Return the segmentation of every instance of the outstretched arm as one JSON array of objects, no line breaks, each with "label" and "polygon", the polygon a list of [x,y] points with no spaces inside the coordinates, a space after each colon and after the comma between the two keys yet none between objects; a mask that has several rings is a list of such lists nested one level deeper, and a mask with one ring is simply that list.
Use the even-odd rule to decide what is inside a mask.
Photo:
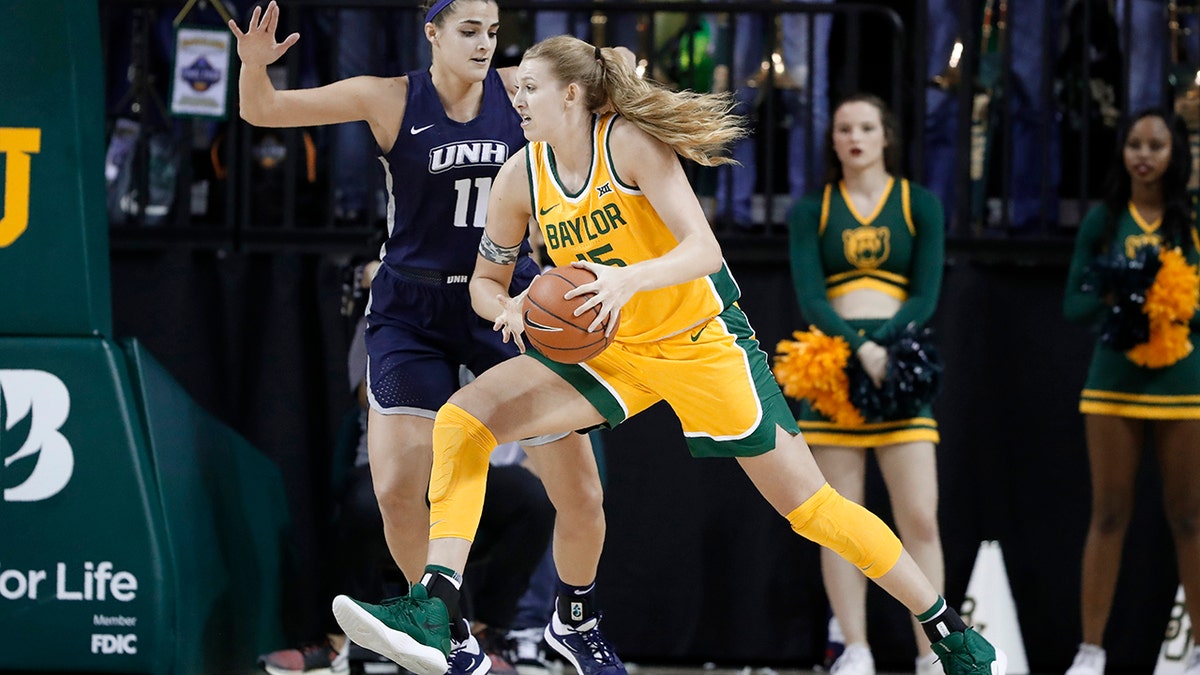
[{"label": "outstretched arm", "polygon": [[280,10],[273,0],[265,10],[255,7],[245,33],[231,19],[229,26],[237,41],[238,55],[242,62],[239,77],[240,117],[255,126],[274,127],[314,126],[364,120],[369,123],[380,147],[389,149],[402,119],[407,86],[407,78],[354,77],[317,88],[293,90],[276,90],[267,75],[267,67],[283,56],[300,38],[299,33],[292,33],[281,42],[275,42]]}]

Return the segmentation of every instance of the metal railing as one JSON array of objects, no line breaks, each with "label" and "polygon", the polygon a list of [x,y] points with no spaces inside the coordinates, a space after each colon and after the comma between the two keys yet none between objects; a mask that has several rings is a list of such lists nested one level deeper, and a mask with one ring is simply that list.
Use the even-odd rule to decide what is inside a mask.
[{"label": "metal railing", "polygon": [[[236,81],[229,88],[230,119],[215,123],[168,116],[164,106],[171,53],[168,24],[179,8],[173,0],[100,0],[103,44],[108,68],[108,122],[116,131],[119,119],[132,120],[137,128],[124,188],[110,197],[112,245],[127,248],[185,245],[246,249],[358,250],[382,229],[370,207],[352,217],[337,213],[334,177],[337,137],[329,128],[264,130],[238,120]],[[920,183],[925,179],[927,95],[931,87],[942,86],[955,101],[954,182],[948,235],[959,241],[992,241],[1013,236],[1014,116],[1023,114],[1009,104],[1017,86],[1006,0],[955,3],[960,48],[952,55],[928,55],[925,44],[931,20],[922,1],[908,25],[894,10],[879,4],[803,2],[641,2],[614,0],[589,3],[504,0],[498,64],[512,63],[534,39],[533,22],[542,12],[569,12],[586,17],[596,42],[604,42],[611,17],[633,17],[637,32],[632,48],[651,74],[674,73],[680,81],[692,82],[698,58],[681,59],[689,44],[663,42],[663,24],[683,25],[685,32],[707,17],[732,33],[738,16],[756,15],[769,27],[786,15],[829,16],[833,22],[828,71],[830,100],[864,89],[890,103],[906,149],[906,174]],[[1076,0],[1081,16],[1060,14],[1053,3],[1037,3],[1045,29],[1039,59],[1042,76],[1036,92],[1021,92],[1042,100],[1036,118],[1022,120],[1036,129],[1037,165],[1018,168],[1037,177],[1037,217],[1019,234],[1067,239],[1098,191],[1095,165],[1111,156],[1112,147],[1093,147],[1096,96],[1078,97],[1079,110],[1065,105],[1064,59],[1073,58],[1058,41],[1059,26],[1083,22],[1077,40],[1093,44],[1092,0]],[[780,62],[780,32],[769,29],[763,37],[763,65],[753,83],[758,89],[752,109],[756,138],[755,228],[718,228],[724,242],[775,241],[786,234],[787,171],[804,170],[813,186],[824,139],[808,143],[805,167],[788,166],[784,141],[790,133],[816,135],[811,108],[781,105],[799,79]],[[417,18],[416,2],[393,0],[288,0],[278,33],[302,32],[305,39],[280,62],[276,75],[284,87],[312,86],[338,79],[339,10],[359,9],[374,13],[382,23],[406,12]],[[428,49],[415,30],[385,76],[416,67],[417,49]],[[1074,122],[1078,156],[1054,155],[1062,118]],[[981,120],[992,135],[992,149],[983,160],[986,180],[977,177]],[[727,34],[709,56],[718,67],[733,63],[732,41]],[[1071,70],[1095,91],[1090,60],[1084,59]],[[929,82],[928,59],[947,62],[946,77]],[[814,21],[808,21],[806,64],[814,63]],[[712,189],[696,166],[688,169],[699,191]],[[986,93],[992,94],[990,111],[981,117],[977,104]],[[1056,188],[1055,163],[1060,164],[1064,185]],[[1121,87],[1131,77],[1127,60],[1121,73]],[[1126,2],[1125,35],[1130,38],[1131,16]]]}]

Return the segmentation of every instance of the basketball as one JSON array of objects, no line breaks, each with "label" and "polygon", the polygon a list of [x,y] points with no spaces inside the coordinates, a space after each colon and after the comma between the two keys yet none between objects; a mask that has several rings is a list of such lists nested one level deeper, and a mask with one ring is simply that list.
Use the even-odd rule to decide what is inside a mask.
[{"label": "basketball", "polygon": [[533,282],[523,302],[524,335],[527,342],[545,356],[553,361],[570,364],[583,362],[601,353],[612,341],[606,334],[608,320],[593,332],[588,332],[588,328],[599,314],[599,308],[593,308],[579,316],[574,316],[574,311],[588,300],[589,296],[585,295],[566,300],[563,295],[572,289],[595,280],[596,276],[588,269],[563,266],[544,273]]}]

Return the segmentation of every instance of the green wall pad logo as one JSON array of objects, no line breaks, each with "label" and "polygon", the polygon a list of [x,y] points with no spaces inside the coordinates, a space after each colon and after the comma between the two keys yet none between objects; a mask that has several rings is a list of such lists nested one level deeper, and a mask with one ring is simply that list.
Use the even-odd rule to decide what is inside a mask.
[{"label": "green wall pad logo", "polygon": [[70,395],[63,381],[51,373],[38,370],[0,370],[0,454],[4,460],[0,483],[4,486],[3,499],[8,502],[33,502],[47,499],[59,493],[69,482],[74,470],[74,455],[70,444],[60,431],[68,416],[70,408]]},{"label": "green wall pad logo", "polygon": [[0,128],[0,153],[6,156],[3,208],[3,216],[0,220],[0,247],[5,247],[13,243],[27,228],[29,215],[31,155],[40,152],[41,130],[36,128]]}]

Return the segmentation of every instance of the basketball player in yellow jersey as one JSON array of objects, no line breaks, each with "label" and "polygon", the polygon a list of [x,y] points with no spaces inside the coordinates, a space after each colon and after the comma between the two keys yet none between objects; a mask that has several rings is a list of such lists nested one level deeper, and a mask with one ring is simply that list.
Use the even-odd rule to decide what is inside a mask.
[{"label": "basketball player in yellow jersey", "polygon": [[[637,78],[631,68],[610,53],[569,36],[541,41],[527,52],[519,69],[515,103],[529,145],[507,161],[496,176],[471,289],[473,307],[508,338],[522,344],[521,298],[506,293],[518,248],[531,218],[538,220],[556,264],[572,263],[592,270],[598,278],[567,295],[592,294],[579,312],[599,306],[597,325],[608,315],[621,317],[614,344],[595,358],[577,366],[553,363],[530,352],[495,366],[452,397],[435,419],[429,557],[425,576],[408,597],[365,609],[378,618],[372,637],[386,641],[405,657],[400,664],[420,675],[441,675],[450,639],[443,623],[478,525],[489,455],[496,443],[535,435],[616,424],[662,399],[678,414],[693,455],[734,457],[760,492],[796,532],[837,552],[911,610],[922,624],[947,674],[1003,674],[1005,656],[968,627],[930,584],[891,530],[872,513],[837,494],[825,481],[781,396],[744,313],[736,306],[737,289],[723,264],[721,252],[676,155],[709,165],[725,162],[724,148],[745,133],[727,97],[666,90]],[[553,621],[546,631],[547,642],[570,661],[608,643],[595,641],[598,616],[575,626]]]},{"label": "basketball player in yellow jersey", "polygon": [[[558,265],[584,260],[603,266],[622,267],[660,257],[680,244],[673,230],[665,224],[643,191],[626,183],[613,171],[608,152],[619,118],[614,112],[594,118],[590,136],[596,152],[583,191],[565,184],[552,148],[541,142],[527,145],[525,176],[516,176],[517,182],[528,181],[524,194],[533,194],[532,204],[523,204],[536,214],[549,256]],[[733,303],[739,291],[724,265],[714,274],[635,294],[621,310],[622,318],[616,339],[626,344],[651,342],[679,334],[699,326]],[[623,130],[617,127],[615,134],[619,137]]]}]

